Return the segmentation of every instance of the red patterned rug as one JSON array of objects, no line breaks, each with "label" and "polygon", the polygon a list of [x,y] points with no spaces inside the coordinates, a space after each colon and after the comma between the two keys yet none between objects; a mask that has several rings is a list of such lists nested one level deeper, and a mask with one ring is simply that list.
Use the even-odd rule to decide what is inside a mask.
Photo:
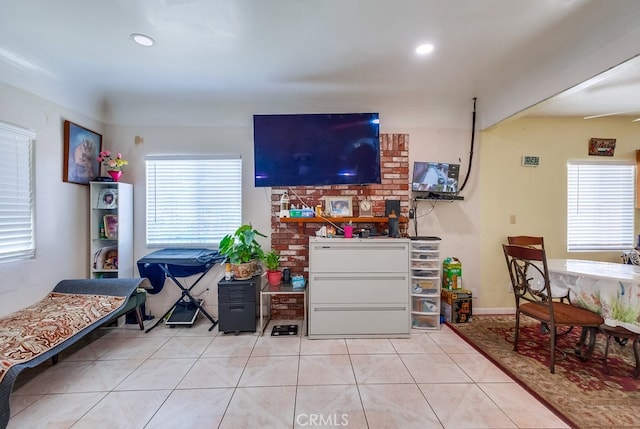
[{"label": "red patterned rug", "polygon": [[124,303],[126,297],[77,294],[68,294],[51,292],[47,297],[30,307],[0,319],[0,381],[11,366],[28,361],[70,338],[85,328],[114,312]]},{"label": "red patterned rug", "polygon": [[577,428],[640,428],[640,380],[631,377],[635,366],[632,344],[621,346],[611,339],[608,362],[609,376],[603,370],[603,360],[606,337],[598,333],[595,352],[591,359],[585,362],[579,359],[574,352],[574,347],[579,338],[580,329],[573,329],[569,334],[558,337],[556,347],[564,353],[556,353],[555,375],[549,372],[549,337],[540,328],[540,322],[522,317],[518,352],[513,351],[515,315],[480,315],[473,317],[473,322],[464,324],[449,324],[451,328],[469,343],[498,365],[519,383],[544,402],[570,425]]}]

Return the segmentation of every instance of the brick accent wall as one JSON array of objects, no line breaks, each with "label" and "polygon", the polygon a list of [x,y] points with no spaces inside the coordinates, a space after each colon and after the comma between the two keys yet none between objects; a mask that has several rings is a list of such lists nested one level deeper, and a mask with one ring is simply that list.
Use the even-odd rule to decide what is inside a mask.
[{"label": "brick accent wall", "polygon": [[[279,219],[280,198],[284,191],[288,190],[290,201],[298,207],[302,204],[312,207],[322,203],[322,196],[351,196],[353,203],[353,216],[358,216],[358,202],[366,197],[373,202],[373,216],[385,216],[385,199],[400,200],[401,214],[407,216],[409,208],[409,136],[405,134],[380,134],[382,184],[372,184],[363,186],[353,185],[340,185],[309,187],[272,188],[271,201],[271,246],[280,253],[281,268],[289,267],[292,275],[301,274],[308,280],[308,240],[319,228],[328,223],[320,222],[305,223],[303,227],[296,223],[281,223]],[[301,296],[299,301],[287,308],[281,300],[276,302],[281,305],[272,306],[272,317],[282,319],[303,318]],[[354,228],[377,228],[378,224],[357,223]],[[401,234],[406,235],[406,222],[401,227]],[[387,233],[386,229],[378,233]]]}]

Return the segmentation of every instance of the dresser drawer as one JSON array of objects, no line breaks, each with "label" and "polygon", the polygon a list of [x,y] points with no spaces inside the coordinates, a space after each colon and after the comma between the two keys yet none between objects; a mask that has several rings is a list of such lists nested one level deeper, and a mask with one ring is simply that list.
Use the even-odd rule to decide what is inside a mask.
[{"label": "dresser drawer", "polygon": [[309,309],[309,337],[327,335],[351,336],[350,335],[405,335],[410,333],[410,323],[407,305],[344,305],[334,304],[332,305],[312,305]]},{"label": "dresser drawer", "polygon": [[408,278],[407,274],[397,273],[361,274],[357,273],[311,273],[309,284],[309,301],[315,303],[408,303],[409,297]]},{"label": "dresser drawer", "polygon": [[404,272],[408,271],[409,249],[408,241],[400,240],[379,241],[369,240],[335,240],[335,242],[310,242],[309,267],[314,272],[379,272]]}]

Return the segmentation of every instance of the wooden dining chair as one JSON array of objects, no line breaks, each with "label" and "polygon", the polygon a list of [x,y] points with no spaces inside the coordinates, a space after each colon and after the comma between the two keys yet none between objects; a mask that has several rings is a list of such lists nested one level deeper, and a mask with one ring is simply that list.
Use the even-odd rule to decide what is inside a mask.
[{"label": "wooden dining chair", "polygon": [[536,236],[507,236],[508,244],[524,246],[538,247],[539,248],[544,249],[544,238]]},{"label": "wooden dining chair", "polygon": [[[540,236],[507,236],[508,244],[524,246],[533,247],[544,249],[544,237]],[[569,296],[564,296],[560,297],[553,297],[563,302]],[[570,328],[564,332],[563,331],[563,335],[568,333],[573,329]]]},{"label": "wooden dining chair", "polygon": [[[503,249],[513,289],[516,307],[516,319],[514,345],[514,351],[518,351],[520,316],[523,314],[544,323],[549,327],[550,343],[550,372],[555,374],[555,346],[559,327],[569,327],[573,326],[582,327],[583,331],[580,340],[576,346],[576,353],[581,349],[588,336],[589,340],[586,356],[589,356],[594,347],[596,334],[600,325],[604,323],[603,319],[597,314],[588,310],[577,307],[567,302],[559,302],[548,298],[552,296],[545,250],[532,247],[516,245],[503,244]],[[531,281],[535,278],[542,279],[542,282]]]}]

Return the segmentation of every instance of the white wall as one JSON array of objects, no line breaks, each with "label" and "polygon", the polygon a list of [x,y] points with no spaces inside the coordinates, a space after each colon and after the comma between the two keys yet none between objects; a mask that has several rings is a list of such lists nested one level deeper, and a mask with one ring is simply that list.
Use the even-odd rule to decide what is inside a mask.
[{"label": "white wall", "polygon": [[[89,278],[88,199],[88,186],[62,182],[63,120],[68,119],[103,135],[103,148],[122,152],[129,163],[122,181],[134,184],[134,260],[138,259],[154,250],[145,248],[145,213],[144,155],[151,154],[239,153],[244,160],[243,187],[243,221],[252,223],[258,230],[268,232],[270,228],[270,189],[253,187],[253,157],[251,117],[236,118],[235,127],[201,127],[104,125],[80,114],[7,85],[0,84],[0,120],[37,131],[35,179],[36,183],[36,235],[37,255],[35,259],[16,263],[0,264],[0,316],[22,308],[39,300],[64,278]],[[464,193],[465,202],[439,203],[432,210],[427,202],[418,205],[418,235],[439,235],[443,240],[443,255],[456,256],[462,260],[466,286],[479,291],[478,224],[479,201],[476,195],[477,170],[475,168]],[[383,134],[401,132],[410,134],[410,160],[430,160],[461,163],[463,174],[468,166],[470,129],[439,129],[408,126],[401,110],[386,115],[390,120],[385,122],[385,114],[381,112]],[[168,284],[160,294],[149,296],[149,309],[158,318],[179,297],[179,289]],[[223,273],[217,267],[193,291],[197,293],[209,287],[203,295],[211,313],[217,315],[216,283]],[[462,120],[461,128],[470,128],[470,121]],[[136,135],[143,139],[143,143],[135,144]],[[460,118],[450,118],[451,122],[458,123]]]},{"label": "white wall", "polygon": [[0,121],[11,123],[18,126],[36,131],[35,157],[36,259],[0,264],[0,316],[36,302],[52,290],[58,281],[67,278],[86,278],[88,274],[88,217],[87,212],[89,191],[88,186],[62,182],[63,170],[63,120],[70,120],[101,134],[103,125],[82,115],[4,84],[0,84]]},{"label": "white wall", "polygon": [[[474,292],[476,309],[505,309],[513,306],[499,245],[511,234],[544,234],[550,256],[591,258],[619,261],[618,253],[566,255],[565,231],[566,217],[565,167],[567,159],[586,158],[587,143],[590,137],[617,137],[616,159],[634,159],[640,127],[626,119],[603,119],[588,121],[577,119],[529,119],[510,121],[477,134],[470,178],[462,193],[465,201],[429,203],[419,201],[417,209],[418,235],[434,235],[442,238],[442,256],[457,256],[463,263],[463,284]],[[237,118],[234,127],[201,127],[103,125],[92,119],[6,85],[0,85],[0,120],[37,131],[36,156],[36,225],[37,255],[34,260],[0,264],[0,315],[22,308],[42,298],[62,278],[88,278],[88,187],[62,182],[62,123],[67,119],[103,134],[103,147],[120,152],[130,161],[123,180],[134,185],[134,260],[138,259],[154,250],[144,247],[144,158],[145,154],[198,153],[239,153],[244,160],[243,219],[262,231],[270,230],[270,189],[254,188],[252,177],[253,156],[251,118]],[[457,129],[426,128],[393,120],[403,117],[401,110],[386,115],[381,111],[382,133],[407,133],[410,137],[410,161],[460,162],[463,181],[469,164],[471,132],[470,120],[450,118],[461,126]],[[168,284],[161,294],[150,296],[150,309],[157,318],[178,298],[179,289]],[[211,313],[217,315],[216,283],[223,273],[216,267],[194,291],[210,288],[203,296]],[[520,167],[521,155],[541,155],[541,166],[536,169]],[[508,224],[511,213],[517,216],[516,225]],[[143,143],[135,144],[136,135],[143,139]]]},{"label": "white wall", "polygon": [[[409,221],[410,235],[437,236],[442,239],[441,250],[441,257],[457,257],[462,264],[463,287],[471,290],[474,295],[474,304],[483,294],[480,283],[480,233],[481,227],[479,182],[479,159],[478,134],[476,133],[471,169],[468,180],[460,195],[464,197],[464,201],[438,201],[426,200],[418,201],[416,211],[417,235],[414,226],[414,221]],[[427,161],[457,163],[461,164],[460,173],[460,184],[464,182],[470,164],[471,142],[471,121],[469,120],[469,129],[440,129],[408,128],[400,131],[410,133],[410,169],[415,161]],[[408,178],[411,180],[411,170]]]},{"label": "white wall", "polygon": [[[129,163],[121,180],[134,185],[134,261],[158,249],[147,248],[145,244],[145,181],[144,158],[146,154],[240,154],[243,161],[243,223],[250,223],[258,230],[268,235],[270,228],[270,188],[254,188],[253,183],[253,136],[251,127],[174,127],[109,125],[105,127],[106,143],[108,148],[122,153]],[[201,296],[205,301],[205,306],[211,314],[217,315],[217,282],[223,275],[221,267],[215,267],[192,291],[197,294],[208,288]],[[159,316],[170,307],[180,295],[180,290],[174,284],[166,283],[162,293],[148,296],[148,307],[155,316]],[[135,144],[136,136],[143,138],[143,143]],[[185,280],[190,286],[197,276]],[[263,245],[269,246],[269,240],[263,239]],[[211,243],[211,248],[216,248],[218,243]]]},{"label": "white wall", "polygon": [[[145,212],[144,156],[148,154],[241,154],[243,161],[243,221],[266,233],[270,232],[271,198],[269,188],[254,188],[253,183],[253,134],[250,117],[237,119],[234,123],[245,123],[247,126],[227,127],[174,127],[109,125],[105,127],[105,147],[122,153],[129,163],[122,181],[134,184],[134,259],[137,260],[154,250],[145,247]],[[467,186],[465,202],[440,203],[428,215],[426,203],[420,203],[418,210],[418,235],[439,235],[443,240],[443,254],[459,257],[463,261],[465,274],[470,280],[465,285],[478,290],[479,269],[476,262],[478,258],[473,253],[480,245],[472,236],[477,233],[477,217],[472,216],[479,211],[473,208],[479,202],[473,197],[475,173]],[[398,132],[409,133],[411,160],[427,160],[457,162],[461,160],[465,172],[468,161],[470,130],[442,129],[398,128],[386,121],[380,132],[387,133]],[[217,282],[223,275],[221,268],[216,267],[192,290],[196,294],[201,293],[210,314],[217,315]],[[148,308],[157,317],[161,316],[179,296],[180,289],[167,282],[162,292],[148,296]],[[141,137],[144,143],[135,144],[136,136]],[[190,285],[197,276],[185,280]],[[263,240],[264,245],[270,246],[270,240]],[[394,112],[394,116],[403,116],[399,112]],[[386,117],[381,113],[382,122]]]}]

